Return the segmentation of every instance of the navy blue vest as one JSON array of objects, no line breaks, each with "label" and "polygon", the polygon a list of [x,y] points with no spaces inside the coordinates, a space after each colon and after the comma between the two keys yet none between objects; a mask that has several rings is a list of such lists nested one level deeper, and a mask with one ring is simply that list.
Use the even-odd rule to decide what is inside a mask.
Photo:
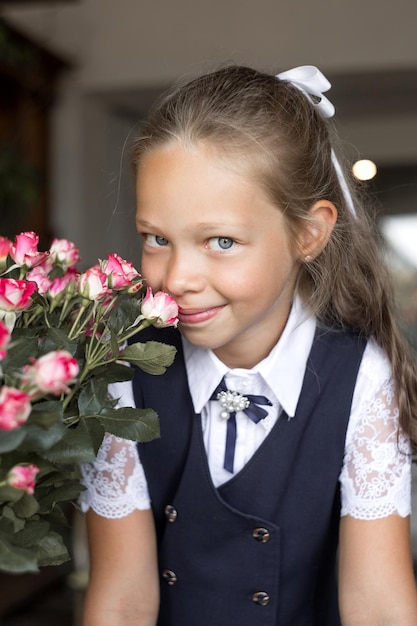
[{"label": "navy blue vest", "polygon": [[343,461],[346,431],[357,374],[366,342],[355,335],[333,330],[317,331],[311,352],[295,417],[290,420],[283,414],[266,439],[243,470],[218,489],[212,485],[203,441],[200,417],[195,415],[189,391],[179,333],[171,328],[154,332],[153,339],[176,345],[178,352],[174,363],[163,376],[148,375],[138,370],[134,380],[135,401],[139,407],[152,407],[160,416],[162,438],[138,446],[148,482],[157,529],[161,578],[161,605],[158,626],[338,626],[340,622],[337,600],[336,561],[340,512],[339,476]]}]

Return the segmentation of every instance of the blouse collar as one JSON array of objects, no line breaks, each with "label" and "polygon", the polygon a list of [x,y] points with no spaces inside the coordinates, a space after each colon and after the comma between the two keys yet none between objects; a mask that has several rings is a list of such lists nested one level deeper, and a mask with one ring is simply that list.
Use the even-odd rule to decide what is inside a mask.
[{"label": "blouse collar", "polygon": [[230,369],[216,357],[212,351],[193,346],[182,336],[185,361],[190,390],[195,412],[200,413],[210,398],[223,376],[229,372],[237,376],[241,373],[258,373],[275,395],[283,409],[290,418],[294,416],[300,394],[307,362],[314,337],[316,321],[309,313],[298,297],[294,301],[287,323],[280,338],[268,356],[250,370],[236,369]]}]

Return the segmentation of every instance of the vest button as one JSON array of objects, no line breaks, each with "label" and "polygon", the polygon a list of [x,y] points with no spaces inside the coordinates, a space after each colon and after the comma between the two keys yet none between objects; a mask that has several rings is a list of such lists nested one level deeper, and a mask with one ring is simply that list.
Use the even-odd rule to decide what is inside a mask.
[{"label": "vest button", "polygon": [[177,512],[175,508],[171,505],[167,505],[165,508],[165,514],[167,518],[168,521],[172,523],[176,521],[177,516]]},{"label": "vest button", "polygon": [[162,576],[165,581],[168,585],[174,585],[177,581],[177,577],[175,573],[171,570],[165,568],[162,572]]},{"label": "vest button", "polygon": [[262,606],[266,606],[269,602],[270,598],[268,594],[266,592],[261,591],[254,593],[252,596],[252,601],[257,604]]},{"label": "vest button", "polygon": [[252,533],[253,538],[257,540],[259,542],[264,543],[268,542],[270,538],[270,534],[268,530],[266,528],[260,527],[259,528],[255,528]]}]

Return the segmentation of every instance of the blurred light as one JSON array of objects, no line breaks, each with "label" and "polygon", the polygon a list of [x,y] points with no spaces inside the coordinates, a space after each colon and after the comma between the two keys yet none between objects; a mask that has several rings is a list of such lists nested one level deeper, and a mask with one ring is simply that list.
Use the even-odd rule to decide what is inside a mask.
[{"label": "blurred light", "polygon": [[370,180],[376,176],[377,170],[376,164],[370,160],[365,159],[356,161],[352,168],[353,173],[355,177],[359,180],[364,181]]}]

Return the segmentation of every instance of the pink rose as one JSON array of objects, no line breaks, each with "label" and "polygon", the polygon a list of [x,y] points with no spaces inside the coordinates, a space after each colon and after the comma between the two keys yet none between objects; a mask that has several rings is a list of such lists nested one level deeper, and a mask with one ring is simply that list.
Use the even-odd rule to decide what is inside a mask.
[{"label": "pink rose", "polygon": [[40,265],[33,268],[33,269],[26,273],[26,279],[32,282],[36,283],[38,293],[44,296],[49,289],[51,285],[51,280],[49,279],[47,271],[43,265]]},{"label": "pink rose", "polygon": [[128,293],[133,293],[139,290],[142,285],[142,281],[140,280],[140,275],[130,262],[126,261],[116,254],[109,254],[106,261],[101,261],[101,269],[108,277],[108,283],[111,288],[118,290],[127,288]]},{"label": "pink rose", "polygon": [[36,290],[36,283],[22,280],[3,278],[0,277],[0,310],[7,311],[16,311],[28,308],[32,303],[31,296]]},{"label": "pink rose", "polygon": [[161,291],[158,292],[153,295],[151,287],[148,287],[146,295],[141,305],[141,312],[145,319],[150,320],[154,326],[162,328],[163,327],[172,326],[176,327],[178,323],[178,307],[174,299],[166,293]]},{"label": "pink rose", "polygon": [[26,465],[16,465],[8,472],[7,479],[7,483],[12,487],[23,490],[29,495],[33,495],[36,481],[36,476],[40,470],[35,464],[28,464]]},{"label": "pink rose", "polygon": [[74,266],[80,261],[79,248],[73,243],[68,240],[55,238],[52,242],[50,249],[50,257],[54,264],[58,265],[66,269]]},{"label": "pink rose", "polygon": [[74,382],[79,372],[79,368],[77,360],[68,352],[64,350],[59,350],[53,352],[47,353],[24,368],[22,373],[22,377],[24,388],[28,388],[32,398],[39,396],[39,392],[48,393],[58,396],[62,393],[69,393],[68,384]]},{"label": "pink rose", "polygon": [[39,252],[38,249],[39,237],[33,232],[25,232],[16,236],[16,242],[10,247],[10,255],[17,265],[21,266],[32,267],[40,264],[49,256],[49,252]]},{"label": "pink rose", "polygon": [[21,424],[25,423],[31,412],[31,405],[29,395],[13,387],[2,386],[0,392],[0,430],[11,430],[20,426]]},{"label": "pink rose", "polygon": [[68,285],[72,283],[75,285],[77,278],[78,274],[70,268],[62,277],[58,277],[52,280],[47,295],[54,299],[67,289]]},{"label": "pink rose", "polygon": [[12,243],[8,238],[1,236],[0,237],[0,268],[4,268],[6,265],[6,260],[9,254],[9,253]]},{"label": "pink rose", "polygon": [[86,272],[79,275],[78,286],[78,291],[82,297],[86,298],[93,301],[99,300],[109,293],[111,293],[111,289],[108,288],[108,283],[107,276],[101,269],[99,265],[96,265],[86,271]]},{"label": "pink rose", "polygon": [[7,353],[6,349],[10,341],[11,335],[11,334],[9,330],[5,324],[1,321],[0,322],[0,360],[1,360],[5,357]]}]

